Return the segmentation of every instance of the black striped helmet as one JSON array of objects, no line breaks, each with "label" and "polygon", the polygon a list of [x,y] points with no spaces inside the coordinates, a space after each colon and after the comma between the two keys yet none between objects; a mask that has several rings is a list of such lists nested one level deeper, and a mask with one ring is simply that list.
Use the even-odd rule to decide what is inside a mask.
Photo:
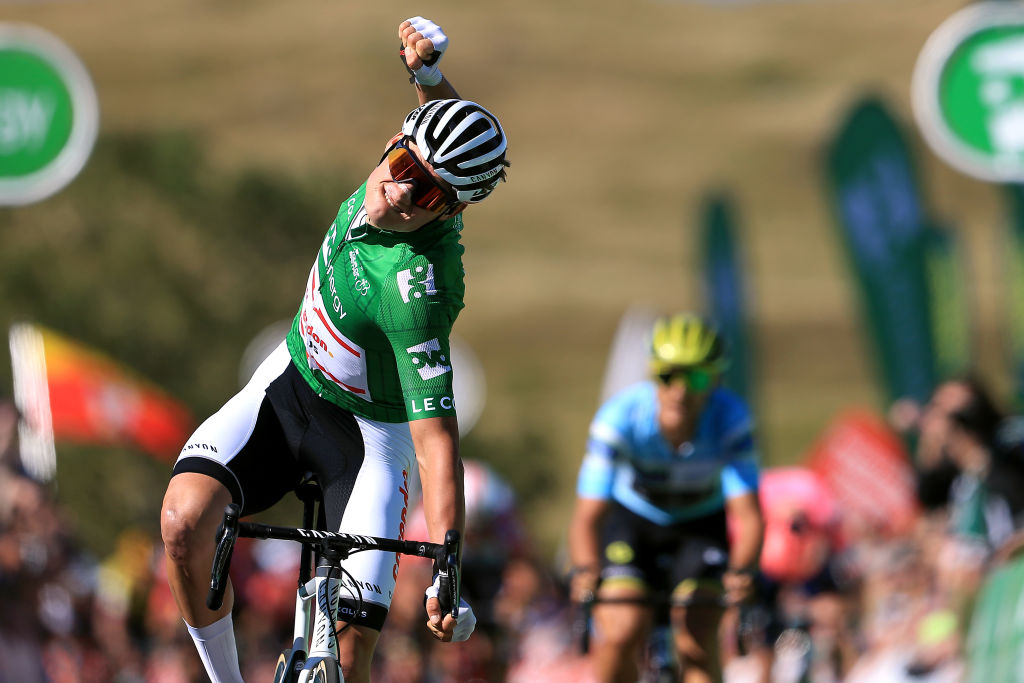
[{"label": "black striped helmet", "polygon": [[429,101],[409,113],[404,122],[402,132],[414,140],[424,158],[441,178],[451,185],[459,201],[470,203],[482,201],[505,176],[506,137],[496,117],[481,106],[471,101],[455,99]]}]

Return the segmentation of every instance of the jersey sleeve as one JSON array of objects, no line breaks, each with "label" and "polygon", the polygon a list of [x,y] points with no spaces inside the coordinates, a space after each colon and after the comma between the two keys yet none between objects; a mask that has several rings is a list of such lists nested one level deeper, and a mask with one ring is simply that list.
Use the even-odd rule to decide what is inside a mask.
[{"label": "jersey sleeve", "polygon": [[723,422],[722,439],[722,447],[729,453],[729,457],[721,472],[722,491],[725,500],[750,493],[754,493],[758,490],[760,474],[759,454],[756,448],[753,431],[753,421],[748,408],[735,396],[724,402],[721,418]]},{"label": "jersey sleeve", "polygon": [[453,285],[426,256],[418,255],[403,264],[389,281],[391,285],[383,291],[378,324],[392,346],[408,420],[456,415],[453,387],[453,374],[449,338],[452,326],[462,306],[461,278]]},{"label": "jersey sleeve", "polygon": [[581,498],[600,499],[611,499],[617,462],[626,449],[625,431],[627,424],[623,407],[619,401],[613,399],[600,408],[590,426],[586,450],[577,480],[577,496]]}]

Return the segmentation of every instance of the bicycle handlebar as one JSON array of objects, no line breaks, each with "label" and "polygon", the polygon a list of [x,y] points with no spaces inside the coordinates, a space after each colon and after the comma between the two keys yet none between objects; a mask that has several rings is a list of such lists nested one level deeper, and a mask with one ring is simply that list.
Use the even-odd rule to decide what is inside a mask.
[{"label": "bicycle handlebar", "polygon": [[443,544],[393,539],[301,528],[285,527],[248,522],[239,522],[240,507],[233,503],[225,507],[223,520],[217,531],[215,539],[217,544],[211,569],[211,583],[206,602],[208,609],[217,610],[222,605],[233,548],[238,537],[287,540],[338,552],[343,558],[353,551],[376,550],[418,556],[434,560],[442,575],[442,585],[439,593],[442,609],[457,617],[459,605],[459,574],[460,536],[458,530],[448,530]]}]

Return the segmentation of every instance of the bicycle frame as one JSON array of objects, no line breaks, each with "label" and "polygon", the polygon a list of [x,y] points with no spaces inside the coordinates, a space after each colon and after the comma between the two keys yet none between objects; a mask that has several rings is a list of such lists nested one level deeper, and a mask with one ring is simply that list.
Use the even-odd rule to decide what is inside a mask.
[{"label": "bicycle frame", "polygon": [[[448,530],[443,544],[382,538],[325,531],[314,527],[314,515],[317,489],[314,484],[296,491],[304,505],[302,528],[284,527],[239,521],[240,507],[232,503],[225,508],[223,521],[217,532],[217,545],[211,570],[211,582],[206,604],[212,610],[220,609],[227,584],[227,573],[237,537],[290,540],[302,545],[296,601],[292,646],[280,655],[273,683],[343,683],[338,648],[336,626],[343,572],[340,563],[354,552],[373,550],[411,555],[433,559],[442,581],[439,596],[443,610],[457,617],[459,602],[459,532]],[[311,575],[313,563],[319,557],[315,575]],[[357,597],[361,601],[358,585],[352,585]]]}]

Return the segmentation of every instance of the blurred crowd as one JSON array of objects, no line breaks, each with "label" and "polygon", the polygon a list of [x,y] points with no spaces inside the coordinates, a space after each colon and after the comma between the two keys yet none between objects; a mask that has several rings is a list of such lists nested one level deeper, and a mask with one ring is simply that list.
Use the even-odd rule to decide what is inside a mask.
[{"label": "blurred crowd", "polygon": [[[914,466],[919,513],[911,529],[895,534],[853,525],[808,469],[797,467],[767,469],[762,494],[767,527],[763,568],[756,600],[730,612],[722,624],[727,681],[886,681],[951,682],[965,679],[967,630],[979,587],[993,569],[1014,558],[1024,539],[1024,420],[1001,410],[981,381],[962,377],[939,385],[926,405],[899,403],[888,416],[893,429],[902,433]],[[0,401],[0,683],[37,681],[182,683],[207,680],[166,585],[159,540],[133,528],[122,532],[110,557],[96,558],[77,544],[50,488],[27,477],[17,463],[16,414],[11,403]],[[586,659],[580,652],[580,610],[567,602],[563,566],[541,559],[520,519],[514,491],[486,464],[467,460],[467,523],[463,589],[480,621],[475,635],[463,644],[434,645],[423,625],[423,588],[429,581],[430,563],[403,557],[393,606],[378,649],[373,680],[393,683],[591,681]],[[240,540],[232,561],[239,653],[246,681],[272,680],[278,653],[291,639],[298,554],[289,542]],[[406,537],[425,535],[422,513],[412,509]]]}]

